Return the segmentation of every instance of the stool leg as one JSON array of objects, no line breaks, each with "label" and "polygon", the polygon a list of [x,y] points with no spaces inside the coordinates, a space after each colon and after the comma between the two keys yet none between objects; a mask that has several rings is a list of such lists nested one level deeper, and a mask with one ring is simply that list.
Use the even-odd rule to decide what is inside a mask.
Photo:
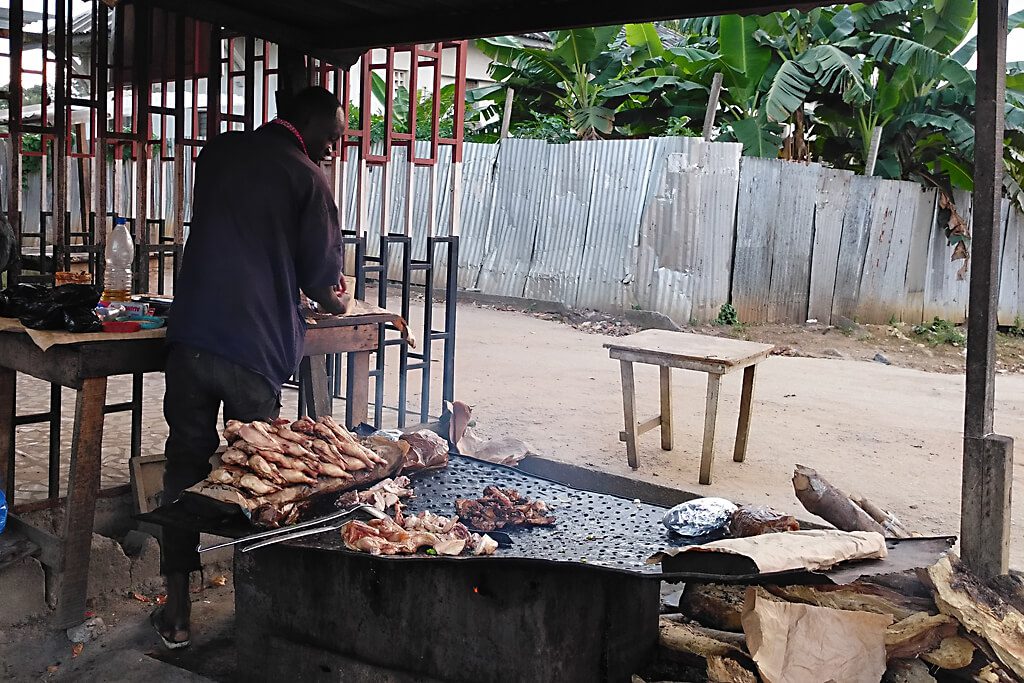
[{"label": "stool leg", "polygon": [[751,365],[744,369],[738,426],[734,451],[734,462],[741,462],[745,460],[749,432],[752,403],[752,397],[755,384],[755,373],[756,365]]},{"label": "stool leg", "polygon": [[699,483],[706,485],[711,483],[711,477],[714,453],[714,446],[716,423],[719,400],[721,375],[709,373],[706,403],[706,412],[702,454],[699,478]]},{"label": "stool leg", "polygon": [[16,370],[0,367],[0,491],[4,491],[10,510],[14,507],[15,471],[15,426],[14,428],[16,389]]},{"label": "stool leg", "polygon": [[635,391],[632,361],[621,360],[620,365],[623,397],[625,437],[627,449],[627,460],[630,467],[634,469],[638,469],[637,449],[636,445],[637,439],[637,422],[635,416]]},{"label": "stool leg", "polygon": [[660,366],[660,373],[661,403],[661,444],[663,450],[672,450],[673,446],[672,401],[671,378],[671,368],[666,366]]}]

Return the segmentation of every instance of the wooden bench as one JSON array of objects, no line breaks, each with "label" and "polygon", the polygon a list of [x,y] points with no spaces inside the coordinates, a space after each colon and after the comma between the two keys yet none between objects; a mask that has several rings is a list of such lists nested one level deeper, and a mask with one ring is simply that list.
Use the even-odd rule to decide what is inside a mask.
[{"label": "wooden bench", "polygon": [[[662,449],[673,449],[671,381],[671,368],[704,372],[708,374],[704,435],[699,480],[700,484],[710,484],[714,452],[714,444],[721,376],[742,369],[744,373],[737,434],[734,451],[734,462],[744,462],[749,431],[756,365],[770,355],[772,345],[685,333],[660,330],[648,330],[604,344],[611,358],[620,361],[623,397],[625,430],[620,433],[620,440],[626,442],[628,464],[634,469],[638,469],[637,437],[660,426]],[[637,422],[633,367],[634,362],[660,366],[661,414],[648,420]]]}]

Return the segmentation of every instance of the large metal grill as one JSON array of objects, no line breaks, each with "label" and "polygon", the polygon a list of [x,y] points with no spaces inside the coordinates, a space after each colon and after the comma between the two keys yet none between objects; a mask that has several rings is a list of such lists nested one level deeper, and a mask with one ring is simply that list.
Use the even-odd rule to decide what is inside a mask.
[{"label": "large metal grill", "polygon": [[[414,478],[415,497],[408,502],[407,511],[412,514],[425,510],[448,516],[455,514],[455,499],[480,497],[485,487],[491,485],[515,489],[530,499],[539,499],[550,505],[557,522],[553,527],[538,527],[504,530],[510,534],[513,544],[511,548],[500,548],[494,557],[457,557],[389,556],[382,559],[401,561],[493,561],[497,558],[577,564],[595,568],[656,576],[662,573],[660,565],[648,565],[645,560],[663,547],[679,544],[673,541],[661,523],[665,508],[609,495],[580,490],[507,467],[452,454],[448,468]],[[296,546],[349,552],[336,531],[291,542]]]}]

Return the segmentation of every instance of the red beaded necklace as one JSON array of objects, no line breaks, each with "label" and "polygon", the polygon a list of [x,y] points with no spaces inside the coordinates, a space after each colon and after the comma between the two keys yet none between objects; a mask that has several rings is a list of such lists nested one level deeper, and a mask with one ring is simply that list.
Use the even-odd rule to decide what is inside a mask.
[{"label": "red beaded necklace", "polygon": [[308,156],[307,148],[304,140],[302,136],[292,123],[280,118],[277,118],[271,121],[272,124],[277,124],[282,126],[291,132],[295,137],[299,143],[304,153]]}]

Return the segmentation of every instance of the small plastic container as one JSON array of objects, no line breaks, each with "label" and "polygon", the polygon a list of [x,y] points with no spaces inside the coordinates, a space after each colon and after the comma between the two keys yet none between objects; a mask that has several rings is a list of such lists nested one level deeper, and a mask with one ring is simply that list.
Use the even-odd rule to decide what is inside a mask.
[{"label": "small plastic container", "polygon": [[142,324],[137,321],[107,321],[102,323],[104,333],[132,333],[137,332],[142,328]]}]

